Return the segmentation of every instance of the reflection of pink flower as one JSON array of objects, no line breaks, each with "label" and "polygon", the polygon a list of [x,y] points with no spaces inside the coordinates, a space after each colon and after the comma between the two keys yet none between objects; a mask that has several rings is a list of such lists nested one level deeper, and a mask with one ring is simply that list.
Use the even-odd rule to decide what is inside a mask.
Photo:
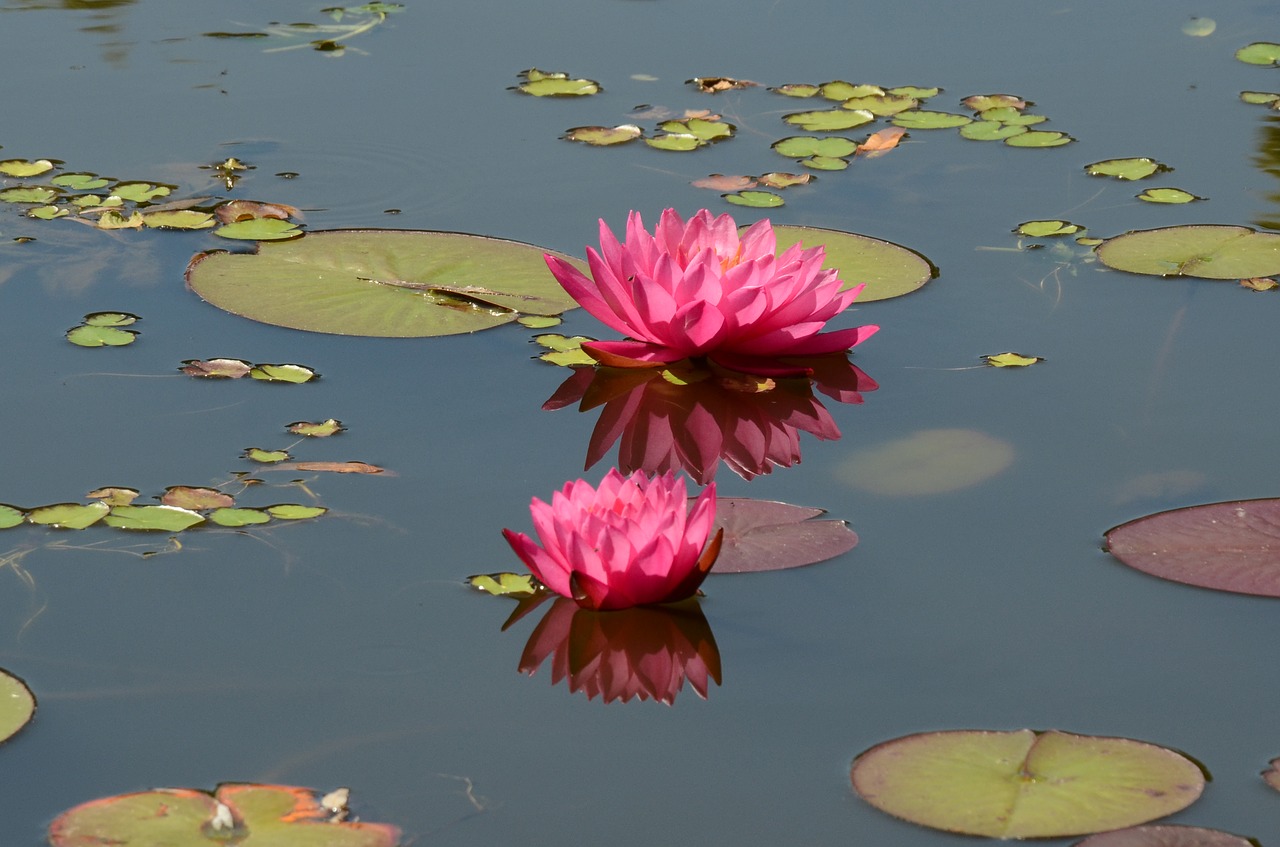
[{"label": "reflection of pink flower", "polygon": [[626,702],[635,697],[671,704],[686,680],[700,697],[706,700],[709,680],[722,681],[719,653],[706,620],[695,601],[677,606],[639,608],[604,614],[579,608],[567,600],[557,599],[532,633],[520,660],[520,671],[532,675],[550,655],[553,685],[567,678],[570,691],[586,693],[589,699],[601,696],[606,703],[616,700]]},{"label": "reflection of pink flower", "polygon": [[732,217],[699,210],[687,223],[672,208],[663,212],[653,236],[646,231],[639,213],[629,214],[625,243],[619,243],[604,221],[600,220],[600,252],[587,248],[591,278],[560,258],[548,254],[544,259],[563,288],[586,310],[612,328],[629,336],[629,340],[593,342],[582,345],[600,363],[620,367],[647,367],[704,355],[733,370],[762,373],[760,359],[845,352],[875,333],[876,325],[822,333],[825,323],[850,305],[864,286],[856,285],[843,292],[837,270],[822,270],[824,248],[803,249],[798,243],[776,256],[776,240],[769,220],[758,221],[740,236]]},{"label": "reflection of pink flower", "polygon": [[862,392],[875,390],[878,384],[840,354],[789,360],[789,364],[812,372],[809,377],[769,380],[705,371],[679,371],[680,380],[673,382],[654,369],[578,368],[543,407],[552,410],[581,400],[581,412],[603,405],[588,448],[586,467],[596,464],[617,442],[619,467],[625,472],[640,470],[657,473],[684,469],[701,485],[712,480],[721,460],[745,480],[780,467],[788,467],[800,461],[800,432],[807,432],[821,440],[835,440],[841,436],[834,420],[814,393],[813,387],[843,403],[862,403]]},{"label": "reflection of pink flower", "polygon": [[708,485],[689,510],[685,481],[669,473],[651,479],[641,471],[626,477],[612,468],[596,490],[584,480],[566,483],[562,490],[554,493],[550,505],[534,497],[530,506],[534,526],[542,546],[538,546],[529,536],[504,529],[504,537],[536,577],[552,591],[573,599],[584,608],[603,610],[677,601],[694,595],[719,553],[720,534],[707,544],[715,513],[715,487]]}]

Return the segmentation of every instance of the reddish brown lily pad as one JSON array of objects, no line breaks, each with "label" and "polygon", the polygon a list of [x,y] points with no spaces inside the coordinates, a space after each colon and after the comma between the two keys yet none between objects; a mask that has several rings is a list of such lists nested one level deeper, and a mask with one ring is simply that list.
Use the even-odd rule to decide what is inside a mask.
[{"label": "reddish brown lily pad", "polygon": [[1255,843],[1243,837],[1226,832],[1195,827],[1171,825],[1154,825],[1128,828],[1094,835],[1079,842],[1073,847],[1256,847]]},{"label": "reddish brown lily pad", "polygon": [[827,512],[818,508],[804,507],[780,502],[739,498],[720,498],[717,502],[717,515],[713,531],[723,528],[724,534],[720,555],[711,573],[736,573],[779,570],[795,568],[827,560],[846,552],[856,546],[859,537],[843,520],[813,520]]},{"label": "reddish brown lily pad", "polygon": [[1201,587],[1246,594],[1280,597],[1280,498],[1213,503],[1157,513],[1118,526],[1106,532],[1106,545],[1110,553],[1128,566],[1160,578]]}]

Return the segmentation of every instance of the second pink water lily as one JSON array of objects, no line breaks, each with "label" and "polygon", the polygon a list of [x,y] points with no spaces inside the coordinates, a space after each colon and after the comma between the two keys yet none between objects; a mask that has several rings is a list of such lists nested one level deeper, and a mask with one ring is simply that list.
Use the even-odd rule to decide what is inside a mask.
[{"label": "second pink water lily", "polygon": [[686,222],[674,209],[663,211],[653,234],[648,233],[639,212],[629,214],[625,241],[620,243],[604,221],[600,220],[600,251],[588,248],[589,277],[559,257],[546,255],[546,263],[562,286],[586,310],[612,328],[629,336],[627,340],[586,342],[582,347],[600,363],[620,367],[658,366],[687,358],[707,357],[730,369],[757,373],[777,373],[789,369],[778,358],[818,355],[852,349],[879,329],[873,325],[823,332],[826,323],[853,303],[864,285],[844,289],[836,269],[823,269],[824,250],[820,246],[807,249],[796,243],[778,256],[775,235],[769,220],[761,220],[740,234],[732,217],[701,210]]}]

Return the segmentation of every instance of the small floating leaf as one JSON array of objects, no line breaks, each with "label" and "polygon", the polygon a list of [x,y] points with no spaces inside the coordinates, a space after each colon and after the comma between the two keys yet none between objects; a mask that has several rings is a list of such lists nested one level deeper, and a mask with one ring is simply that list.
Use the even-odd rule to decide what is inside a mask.
[{"label": "small floating leaf", "polygon": [[117,528],[133,530],[178,532],[204,522],[204,516],[188,509],[164,505],[125,505],[113,507],[103,520],[107,525]]},{"label": "small floating leaf", "polygon": [[937,87],[899,86],[889,89],[884,92],[889,95],[910,97],[919,100],[924,100],[935,96],[943,90]]},{"label": "small floating leaf", "polygon": [[844,101],[841,105],[841,109],[864,111],[878,117],[887,116],[918,107],[920,102],[912,97],[897,95],[882,94],[863,97],[855,97]]},{"label": "small floating leaf", "polygon": [[560,334],[543,334],[534,337],[533,341],[546,348],[548,352],[541,354],[538,358],[549,363],[561,366],[570,367],[581,365],[595,366],[595,360],[581,348],[581,342],[595,340],[584,336],[567,337]]},{"label": "small floating leaf", "polygon": [[809,136],[795,136],[782,139],[772,145],[772,149],[784,156],[799,158],[818,156],[837,158],[850,155],[857,149],[857,143],[847,138],[835,137],[820,138]]},{"label": "small floating leaf", "polygon": [[1268,105],[1274,108],[1280,100],[1280,93],[1268,92],[1245,91],[1240,93],[1240,99],[1246,103],[1256,105]]},{"label": "small floating leaf", "polygon": [[1050,131],[1028,131],[1028,132],[1015,135],[1005,139],[1003,143],[1007,146],[1025,148],[1044,148],[1061,146],[1074,141],[1072,137],[1062,132]]},{"label": "small floating leaf", "polygon": [[856,155],[866,158],[875,158],[896,147],[907,134],[905,130],[899,127],[888,127],[872,134],[859,145]]},{"label": "small floating leaf", "polygon": [[0,671],[0,744],[8,740],[30,721],[36,709],[36,700],[28,686],[20,679],[5,671]]},{"label": "small floating leaf", "polygon": [[881,744],[857,756],[850,771],[854,790],[871,805],[898,818],[945,831],[998,838],[1048,838],[1087,834],[1139,824],[1179,811],[1197,800],[1206,781],[1198,765],[1175,751],[1131,739],[1085,736],[1056,731],[1036,732],[1026,729],[1014,732],[972,731],[941,731],[908,736]]},{"label": "small floating leaf", "polygon": [[624,124],[613,127],[595,126],[575,127],[567,130],[563,138],[567,140],[580,142],[595,146],[609,146],[628,142],[640,137],[643,133],[640,127],[632,124]]},{"label": "small floating leaf", "polygon": [[166,211],[144,213],[143,220],[145,225],[153,228],[190,230],[210,228],[217,224],[212,213],[198,211],[193,209],[182,210]]},{"label": "small floating leaf", "polygon": [[1280,273],[1280,234],[1259,232],[1246,227],[1223,225],[1188,225],[1130,232],[1107,240],[1096,248],[1097,257],[1106,266],[1127,272],[1164,276],[1189,276],[1209,279],[1230,280],[1269,276]]},{"label": "small floating leaf", "polygon": [[560,72],[548,73],[533,68],[519,74],[526,79],[515,88],[521,92],[535,96],[551,96],[555,97],[584,96],[598,93],[601,89],[597,82],[587,79],[570,79],[567,73]]},{"label": "small floating leaf", "polygon": [[30,511],[27,516],[27,521],[34,524],[70,529],[83,529],[101,520],[113,508],[103,502],[98,501],[87,504],[65,503],[39,507]]},{"label": "small floating leaf", "polygon": [[101,229],[109,230],[139,228],[144,227],[144,220],[142,214],[136,211],[130,213],[127,217],[115,211],[108,210],[99,217],[96,226]]},{"label": "small floating leaf", "polygon": [[516,319],[516,322],[526,327],[533,329],[545,329],[560,325],[564,321],[558,316],[528,315],[522,315]]},{"label": "small floating leaf", "polygon": [[984,356],[981,358],[989,365],[995,367],[1025,367],[1043,361],[1043,357],[1029,357],[1010,352]]},{"label": "small floating leaf", "polygon": [[6,504],[0,504],[0,529],[7,529],[19,525],[24,521],[25,515],[24,511],[16,507]]},{"label": "small floating leaf", "polygon": [[1030,237],[1048,237],[1068,235],[1079,232],[1082,228],[1078,225],[1062,220],[1039,220],[1025,222],[1019,225],[1015,230],[1018,234]]},{"label": "small floating leaf", "polygon": [[990,94],[988,95],[972,95],[961,100],[962,104],[976,112],[980,113],[991,109],[1004,108],[1020,111],[1030,105],[1027,101],[1014,95],[1004,94]]},{"label": "small floating leaf", "polygon": [[861,126],[875,120],[875,115],[865,109],[859,110],[836,109],[796,113],[784,116],[783,120],[787,123],[809,131],[837,132]]},{"label": "small floating leaf", "polygon": [[883,496],[917,496],[947,493],[975,486],[1004,471],[1014,462],[1015,450],[1009,443],[975,430],[952,428],[924,430],[880,445],[859,449],[838,468],[839,477],[856,488]]},{"label": "small floating leaf", "polygon": [[697,136],[690,133],[667,133],[650,138],[644,138],[645,143],[652,148],[673,152],[688,152],[703,146],[705,142]]},{"label": "small floating leaf", "polygon": [[279,504],[267,507],[266,511],[273,517],[282,520],[301,520],[319,517],[328,511],[325,507],[307,506],[296,504]]},{"label": "small floating leaf", "polygon": [[769,89],[770,91],[788,96],[800,98],[807,98],[812,97],[820,93],[820,87],[815,85],[807,84],[783,84],[785,85],[774,87]]},{"label": "small floating leaf", "polygon": [[84,347],[125,346],[134,342],[139,334],[134,330],[123,330],[112,327],[89,326],[85,325],[74,327],[66,332],[66,339],[73,344]]},{"label": "small floating leaf", "polygon": [[143,182],[123,182],[115,185],[111,190],[111,194],[124,200],[139,203],[145,203],[160,197],[167,196],[176,186]]},{"label": "small floating leaf", "polygon": [[1108,552],[1130,567],[1167,580],[1201,587],[1246,594],[1280,597],[1280,559],[1277,555],[1276,528],[1280,523],[1280,499],[1260,499],[1214,503],[1166,511],[1133,520],[1109,530],[1105,535]]},{"label": "small floating leaf", "polygon": [[1280,288],[1280,282],[1270,278],[1250,278],[1240,280],[1240,284],[1245,287],[1255,291],[1271,291]]},{"label": "small floating leaf", "polygon": [[763,191],[743,191],[740,192],[722,195],[723,199],[732,204],[755,208],[770,208],[782,206],[785,202],[783,198],[775,193]]},{"label": "small floating leaf", "polygon": [[328,437],[344,431],[346,429],[338,419],[329,418],[322,422],[295,422],[287,425],[287,432],[308,437]]},{"label": "small floating leaf", "polygon": [[972,118],[966,116],[943,112],[923,110],[910,110],[894,115],[891,120],[894,125],[908,129],[940,129],[958,127],[972,122]]},{"label": "small floating leaf", "polygon": [[795,174],[779,172],[771,172],[758,176],[757,181],[762,186],[778,189],[783,189],[797,185],[809,184],[816,178],[810,174]]},{"label": "small floating leaf", "polygon": [[985,110],[979,113],[980,120],[984,122],[994,122],[1009,126],[1028,126],[1044,122],[1047,118],[1042,115],[1026,114],[1012,107],[998,107]]},{"label": "small floating leaf", "polygon": [[225,507],[213,510],[208,516],[209,521],[219,526],[230,527],[239,527],[262,524],[271,521],[271,516],[261,509]]},{"label": "small floating leaf", "polygon": [[719,498],[712,535],[721,528],[724,532],[720,553],[712,570],[713,574],[769,571],[796,568],[828,560],[851,550],[859,542],[856,534],[843,520],[814,520],[827,513],[822,509],[798,506],[781,502],[739,498]]},{"label": "small floating leaf", "polygon": [[0,190],[0,201],[14,203],[48,204],[58,196],[58,190],[49,187],[39,186],[31,187],[17,187]]},{"label": "small floating leaf", "polygon": [[1181,189],[1169,187],[1151,188],[1137,195],[1137,199],[1148,202],[1170,204],[1182,204],[1205,199],[1192,194]]},{"label": "small floating leaf", "polygon": [[12,177],[25,178],[46,173],[54,168],[54,163],[46,158],[32,161],[21,159],[0,160],[0,174]]},{"label": "small floating leaf", "polygon": [[979,141],[988,141],[1003,140],[1028,131],[1025,126],[1006,124],[994,121],[978,120],[960,127],[959,134],[965,139]]},{"label": "small floating leaf", "polygon": [[280,382],[296,384],[306,383],[315,379],[319,376],[313,369],[304,366],[293,364],[259,364],[250,369],[249,376],[253,379],[270,382]]},{"label": "small floating leaf", "polygon": [[814,169],[831,171],[846,170],[849,165],[848,161],[844,159],[821,156],[813,156],[799,161],[802,166]]},{"label": "small floating leaf", "polygon": [[1265,66],[1275,66],[1280,65],[1280,44],[1265,42],[1256,42],[1245,46],[1236,51],[1235,58],[1246,63]]},{"label": "small floating leaf", "polygon": [[128,313],[104,311],[86,314],[84,318],[84,323],[90,326],[101,327],[119,327],[128,326],[140,320],[139,316]]},{"label": "small floating leaf", "polygon": [[244,452],[244,457],[252,461],[264,464],[272,464],[282,462],[289,459],[290,455],[287,451],[281,450],[268,450],[256,448],[247,448]]},{"label": "small floating leaf", "polygon": [[1084,169],[1086,173],[1096,176],[1108,176],[1126,180],[1133,180],[1142,179],[1158,173],[1172,171],[1170,167],[1148,157],[1136,157],[1105,160],[1086,165]]},{"label": "small floating leaf", "polygon": [[207,360],[185,360],[179,370],[186,375],[203,378],[240,378],[249,374],[253,366],[247,361],[235,359],[219,358]]},{"label": "small floating leaf", "polygon": [[302,235],[303,231],[297,224],[291,221],[270,217],[240,220],[226,224],[214,230],[213,234],[219,237],[238,240],[263,241],[277,241],[294,239]]},{"label": "small floating leaf", "polygon": [[696,77],[686,82],[694,85],[701,91],[705,93],[718,93],[729,90],[741,89],[751,87],[756,87],[760,84],[747,80],[740,80],[728,77]]},{"label": "small floating leaf", "polygon": [[733,136],[736,126],[721,121],[702,118],[692,118],[684,121],[664,121],[659,128],[668,133],[678,135],[689,134],[696,137],[705,143],[711,143]]},{"label": "small floating leaf", "polygon": [[45,220],[51,220],[69,215],[69,211],[56,206],[48,205],[34,208],[27,210],[25,214],[28,217]]},{"label": "small floating leaf", "polygon": [[1214,19],[1205,17],[1192,17],[1182,25],[1182,32],[1188,36],[1199,37],[1205,37],[1211,35],[1216,29],[1216,23]]},{"label": "small floating leaf", "polygon": [[205,487],[179,486],[169,486],[160,499],[161,504],[192,510],[203,510],[230,507],[234,504],[234,497],[216,489]]},{"label": "small floating leaf", "polygon": [[828,100],[845,101],[856,97],[879,96],[884,95],[885,91],[879,86],[867,84],[854,84],[839,80],[822,84],[820,91],[821,95]]},{"label": "small floating leaf", "polygon": [[544,590],[541,584],[530,574],[522,574],[507,572],[488,574],[480,574],[471,576],[466,579],[467,584],[480,591],[496,596],[531,597]]},{"label": "small floating leaf", "polygon": [[722,191],[736,191],[757,186],[757,180],[749,176],[736,175],[728,176],[721,174],[712,174],[707,177],[698,179],[691,182],[694,187]]},{"label": "small floating leaf", "polygon": [[141,493],[136,489],[120,487],[102,487],[89,492],[86,496],[92,499],[101,500],[109,506],[127,505],[133,502]]},{"label": "small floating leaf", "polygon": [[77,191],[93,190],[104,187],[110,184],[110,180],[91,173],[63,173],[50,180],[51,184],[64,188]]}]

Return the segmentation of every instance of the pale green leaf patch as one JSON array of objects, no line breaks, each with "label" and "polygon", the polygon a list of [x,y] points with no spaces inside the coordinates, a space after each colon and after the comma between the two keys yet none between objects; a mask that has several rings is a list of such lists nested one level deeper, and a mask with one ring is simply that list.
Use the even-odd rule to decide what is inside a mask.
[{"label": "pale green leaf patch", "polygon": [[98,347],[109,346],[116,347],[129,345],[135,341],[138,335],[136,331],[119,329],[114,327],[81,325],[66,331],[66,339],[73,344],[84,347]]},{"label": "pale green leaf patch", "polygon": [[895,114],[890,121],[895,125],[907,129],[918,129],[916,130],[955,128],[971,123],[973,119],[967,116],[944,112],[924,110],[911,110]]},{"label": "pale green leaf patch", "polygon": [[613,127],[597,126],[586,126],[570,128],[562,137],[566,140],[584,143],[594,146],[610,146],[630,142],[642,136],[643,132],[639,126],[632,124],[624,124]]},{"label": "pale green leaf patch", "polygon": [[176,187],[172,185],[156,184],[145,182],[122,182],[117,184],[112,188],[111,195],[127,201],[138,203],[146,203],[158,198],[169,195]]},{"label": "pale green leaf patch", "polygon": [[42,186],[32,186],[30,187],[14,187],[0,190],[0,202],[18,203],[47,204],[59,195],[58,189]]},{"label": "pale green leaf patch", "polygon": [[855,84],[838,80],[824,83],[820,89],[820,95],[827,99],[838,101],[846,101],[852,98],[875,96],[883,96],[886,92],[880,86],[869,84]]},{"label": "pale green leaf patch", "polygon": [[45,220],[51,220],[69,215],[69,210],[52,205],[46,205],[33,208],[26,211],[25,214],[28,217]]},{"label": "pale green leaf patch", "polygon": [[1212,34],[1216,29],[1216,22],[1214,19],[1205,17],[1191,17],[1188,21],[1184,22],[1181,29],[1184,34],[1194,37],[1206,37]]},{"label": "pale green leaf patch", "polygon": [[568,97],[593,95],[601,91],[600,83],[587,79],[575,79],[563,72],[545,72],[535,68],[524,71],[518,74],[526,80],[514,88],[520,92],[534,96]]},{"label": "pale green leaf patch", "polygon": [[165,211],[144,213],[143,218],[145,225],[153,228],[190,230],[211,228],[217,224],[213,214],[192,209],[183,210]]},{"label": "pale green leaf patch", "polygon": [[1168,172],[1173,169],[1149,157],[1134,157],[1128,158],[1109,159],[1089,164],[1084,167],[1086,173],[1093,176],[1107,176],[1125,180],[1136,180],[1146,178],[1158,173]]},{"label": "pale green leaf patch", "polygon": [[295,384],[306,383],[318,378],[319,374],[310,368],[295,364],[259,364],[251,368],[248,374],[252,379],[269,382],[279,382]]},{"label": "pale green leaf patch", "polygon": [[932,264],[918,253],[893,243],[853,233],[809,227],[779,225],[773,227],[779,253],[798,242],[805,248],[824,247],[824,267],[837,269],[846,289],[857,284],[866,284],[857,302],[864,303],[901,296],[918,289],[935,276]]},{"label": "pale green leaf patch", "polygon": [[1042,123],[1048,119],[1044,115],[1026,114],[1011,106],[1002,106],[984,110],[979,113],[979,119],[983,121],[993,121],[1008,125],[1027,126]]},{"label": "pale green leaf patch", "polygon": [[208,521],[219,526],[234,528],[267,523],[271,520],[271,516],[261,509],[234,507],[226,507],[213,510],[208,516]]},{"label": "pale green leaf patch", "polygon": [[25,512],[19,508],[6,504],[0,504],[0,529],[7,529],[21,524],[25,518]]},{"label": "pale green leaf patch", "polygon": [[943,90],[938,87],[898,86],[886,90],[885,94],[894,96],[909,97],[918,100],[924,100],[935,96]]},{"label": "pale green leaf patch", "polygon": [[0,175],[18,178],[25,178],[46,173],[55,167],[54,161],[46,159],[30,160],[20,159],[0,160]]},{"label": "pale green leaf patch", "polygon": [[772,145],[772,149],[782,155],[799,159],[816,156],[836,158],[852,155],[857,149],[857,143],[850,139],[839,137],[818,138],[811,136],[794,136],[779,140]]},{"label": "pale green leaf patch", "polygon": [[520,598],[533,596],[545,590],[543,586],[530,574],[522,574],[507,572],[474,575],[467,578],[466,583],[472,588],[494,596],[506,596]]},{"label": "pale green leaf patch", "polygon": [[90,326],[103,327],[119,327],[131,325],[141,319],[139,316],[128,313],[107,311],[85,314],[84,323]]},{"label": "pale green leaf patch", "polygon": [[97,227],[106,230],[140,228],[145,224],[141,212],[133,211],[127,216],[113,210],[107,210],[98,218]]},{"label": "pale green leaf patch", "polygon": [[960,127],[959,135],[964,138],[977,141],[992,141],[1003,140],[1016,135],[1022,134],[1028,131],[1025,126],[1001,123],[996,121],[978,120]]},{"label": "pale green leaf patch", "polygon": [[1137,195],[1137,199],[1152,203],[1175,204],[1183,204],[1206,199],[1177,188],[1169,187],[1148,189]]},{"label": "pale green leaf patch", "polygon": [[266,508],[266,512],[274,518],[284,520],[303,520],[318,517],[326,513],[328,509],[324,507],[295,504],[278,504]]},{"label": "pale green leaf patch", "polygon": [[535,329],[545,329],[560,325],[564,321],[560,316],[529,315],[522,315],[516,319],[516,322],[528,328]]},{"label": "pale green leaf patch", "polygon": [[179,532],[205,522],[205,517],[195,511],[174,506],[160,505],[125,505],[113,507],[103,520],[104,523],[115,528],[131,530]]},{"label": "pale green leaf patch", "polygon": [[112,181],[91,173],[63,173],[50,180],[51,184],[65,189],[77,191],[86,191],[106,187]]},{"label": "pale green leaf patch", "polygon": [[1082,227],[1063,220],[1037,220],[1022,223],[1014,230],[1017,234],[1032,237],[1048,237],[1069,235],[1080,232]]},{"label": "pale green leaf patch", "polygon": [[1246,227],[1223,225],[1188,225],[1129,232],[1107,240],[1096,248],[1097,258],[1108,267],[1133,273],[1163,276],[1186,276],[1219,280],[1234,280],[1275,276],[1280,270],[1280,234],[1256,231]]},{"label": "pale green leaf patch", "polygon": [[1245,63],[1264,66],[1280,66],[1280,44],[1267,42],[1255,42],[1238,49],[1234,57]]},{"label": "pale green leaf patch", "polygon": [[866,111],[875,116],[887,116],[918,107],[920,101],[913,97],[898,95],[892,95],[886,94],[863,97],[856,97],[848,99],[841,104],[841,109]]},{"label": "pale green leaf patch", "polygon": [[645,143],[652,148],[672,152],[688,152],[694,150],[703,145],[704,141],[697,136],[690,133],[666,133],[650,138],[644,138]]},{"label": "pale green leaf patch", "polygon": [[243,457],[255,462],[262,464],[273,464],[286,461],[291,458],[290,454],[284,450],[267,450],[260,448],[255,447],[247,448],[244,452]]},{"label": "pale green leaf patch", "polygon": [[1030,148],[1045,148],[1062,146],[1076,140],[1064,132],[1050,131],[1029,131],[1005,139],[1004,144],[1011,147]]},{"label": "pale green leaf patch", "polygon": [[1240,93],[1240,98],[1243,102],[1254,105],[1264,105],[1276,108],[1280,101],[1280,93],[1251,91],[1245,91]]},{"label": "pale green leaf patch", "polygon": [[684,121],[671,120],[660,123],[659,128],[665,132],[675,135],[692,135],[705,143],[711,143],[731,137],[736,129],[735,125],[716,120],[710,120],[703,118],[692,118]]},{"label": "pale green leaf patch", "polygon": [[140,496],[140,491],[136,489],[114,486],[108,486],[89,491],[86,497],[102,501],[109,506],[126,505],[130,504]]},{"label": "pale green leaf patch", "polygon": [[781,206],[785,204],[785,200],[778,194],[766,191],[743,191],[721,195],[725,201],[735,205],[754,208],[772,208]]},{"label": "pale green leaf patch", "polygon": [[802,166],[818,170],[836,171],[846,169],[849,165],[848,161],[844,159],[824,156],[813,156],[799,161]]},{"label": "pale green leaf patch", "polygon": [[780,86],[769,88],[770,91],[787,96],[799,98],[809,98],[819,94],[821,90],[820,86],[809,84],[785,84]]},{"label": "pale green leaf patch", "polygon": [[307,437],[328,437],[347,430],[338,419],[329,418],[321,422],[310,422],[300,421],[289,424],[286,428],[288,432]]},{"label": "pale green leaf patch", "polygon": [[1043,361],[1043,357],[1030,357],[1011,352],[1007,352],[999,354],[982,356],[984,362],[990,366],[999,368],[1010,367],[1025,367]]},{"label": "pale green leaf patch", "polygon": [[582,342],[596,340],[589,337],[581,336],[567,337],[561,334],[543,334],[534,336],[533,341],[547,350],[536,358],[558,366],[570,367],[582,365],[592,366],[596,364],[595,360],[581,348]]},{"label": "pale green leaf patch", "polygon": [[962,104],[979,113],[998,108],[1008,108],[1019,111],[1032,104],[1022,98],[1015,95],[1003,94],[990,94],[986,95],[972,95],[961,100]]},{"label": "pale green leaf patch", "polygon": [[67,529],[84,529],[96,523],[107,515],[112,507],[100,500],[87,504],[65,503],[48,505],[33,509],[25,516],[29,523]]},{"label": "pale green leaf patch", "polygon": [[23,681],[6,671],[0,671],[0,744],[8,740],[30,721],[36,709],[36,700],[31,691]]},{"label": "pale green leaf patch", "polygon": [[253,218],[228,223],[214,230],[213,234],[222,238],[257,241],[276,241],[293,239],[302,235],[303,231],[297,223],[277,218]]},{"label": "pale green leaf patch", "polygon": [[759,185],[776,189],[783,189],[797,185],[811,184],[815,178],[812,174],[794,174],[782,172],[771,172],[760,175],[757,179]]},{"label": "pale green leaf patch", "polygon": [[795,113],[784,116],[783,120],[787,123],[809,131],[837,132],[854,128],[874,121],[876,116],[866,109],[851,110],[836,109]]}]

